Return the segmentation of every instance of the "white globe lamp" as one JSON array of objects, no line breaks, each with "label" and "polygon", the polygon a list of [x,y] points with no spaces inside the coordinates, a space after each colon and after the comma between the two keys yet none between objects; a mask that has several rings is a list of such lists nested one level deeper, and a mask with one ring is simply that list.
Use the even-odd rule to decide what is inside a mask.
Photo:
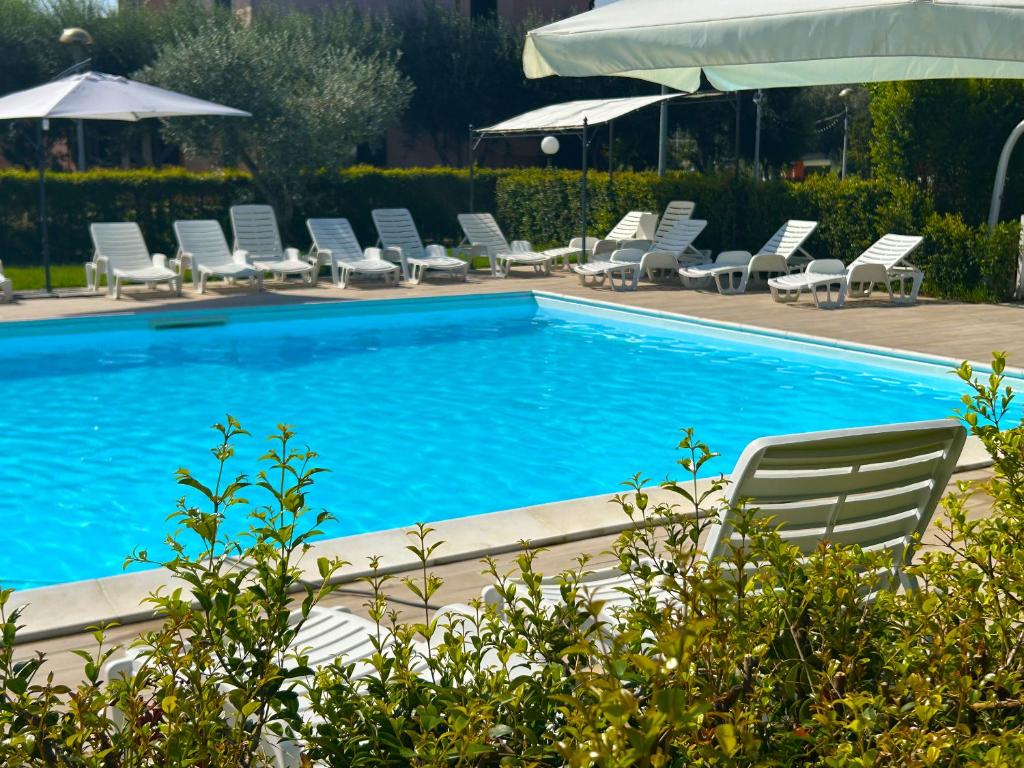
[{"label": "white globe lamp", "polygon": [[541,142],[541,148],[543,153],[549,156],[555,155],[559,151],[560,145],[558,139],[554,136],[545,136]]}]

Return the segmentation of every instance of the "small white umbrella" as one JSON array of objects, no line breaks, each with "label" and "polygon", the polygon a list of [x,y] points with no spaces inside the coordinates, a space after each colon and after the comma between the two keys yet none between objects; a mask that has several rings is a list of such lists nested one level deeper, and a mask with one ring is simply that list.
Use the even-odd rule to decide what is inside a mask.
[{"label": "small white umbrella", "polygon": [[1024,78],[1024,0],[718,0],[712,3],[675,0],[621,0],[529,32],[524,51],[524,68],[528,77],[609,75],[633,77],[692,92],[698,90],[702,71],[716,89],[729,91],[779,87],[936,78]]},{"label": "small white umbrella", "polygon": [[[134,122],[142,119],[195,116],[251,117],[250,113],[116,76],[93,72],[84,72],[0,98],[0,120],[19,119],[45,120],[55,118],[129,121]],[[47,293],[51,287],[45,191],[45,156],[40,132],[39,149],[39,194],[42,252]]]}]

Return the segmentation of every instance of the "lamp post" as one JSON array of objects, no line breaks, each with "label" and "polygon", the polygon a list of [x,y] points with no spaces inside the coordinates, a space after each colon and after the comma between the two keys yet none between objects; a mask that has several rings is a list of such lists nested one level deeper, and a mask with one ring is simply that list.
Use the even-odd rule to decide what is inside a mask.
[{"label": "lamp post", "polygon": [[[77,71],[91,63],[91,59],[84,55],[87,47],[93,45],[93,38],[86,30],[76,27],[63,29],[59,39],[59,43],[71,45],[76,61],[71,68],[61,73],[60,77]],[[76,119],[76,146],[77,152],[76,167],[78,171],[86,170],[84,135],[84,122],[80,119]]]},{"label": "lamp post", "polygon": [[841,179],[845,179],[846,175],[847,167],[848,127],[849,129],[849,98],[854,92],[853,88],[847,87],[841,90],[838,95],[843,100],[844,108],[843,135],[843,140],[841,166]]},{"label": "lamp post", "polygon": [[760,163],[761,128],[762,114],[762,107],[765,97],[762,90],[758,89],[752,99],[756,109],[755,127],[754,166],[754,176],[756,182],[760,182],[762,178]]}]

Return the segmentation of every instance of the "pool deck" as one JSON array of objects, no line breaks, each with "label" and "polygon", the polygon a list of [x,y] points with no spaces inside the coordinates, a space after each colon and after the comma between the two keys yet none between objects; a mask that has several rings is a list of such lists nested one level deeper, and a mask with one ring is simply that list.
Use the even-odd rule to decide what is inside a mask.
[{"label": "pool deck", "polygon": [[[894,307],[877,300],[853,300],[841,311],[819,311],[809,300],[793,305],[774,304],[767,293],[722,297],[716,293],[685,290],[676,285],[642,285],[636,293],[581,286],[575,276],[560,272],[548,277],[517,274],[501,281],[475,271],[466,283],[440,280],[409,287],[354,286],[342,291],[323,282],[316,288],[267,284],[269,290],[257,296],[240,288],[213,286],[205,297],[186,292],[181,298],[139,287],[128,287],[119,302],[100,294],[48,298],[24,297],[11,304],[0,304],[0,322],[170,310],[212,310],[246,306],[276,306],[318,302],[347,302],[368,299],[411,298],[533,290],[558,293],[659,311],[673,312],[713,320],[952,358],[987,362],[991,349],[1009,352],[1011,366],[1024,364],[1024,336],[1017,326],[1024,308],[1014,305],[972,305],[926,300],[913,307]],[[446,580],[444,588],[434,601],[436,605],[475,598],[488,581],[471,542],[466,543],[463,557],[436,566],[433,571]],[[86,634],[71,634],[49,639],[33,639],[19,648],[19,657],[42,651],[50,656],[48,667],[61,682],[73,683],[80,675],[81,663],[69,650],[91,646],[92,639]],[[580,541],[578,536],[559,534],[539,560],[539,568],[551,573],[571,566],[581,551],[595,555],[594,564],[611,562],[604,554],[614,537],[608,526],[603,534]],[[365,590],[360,583],[347,583],[325,603],[364,612]],[[142,622],[115,628],[109,635],[115,643],[130,639],[153,623]],[[346,559],[355,560],[378,552],[378,540],[366,540],[366,552],[348,552]],[[987,515],[988,507],[981,498],[971,501],[974,515]],[[953,480],[984,476],[986,470],[970,469]],[[404,591],[395,579],[391,593],[400,597]],[[508,565],[515,556],[508,552],[498,559]],[[928,543],[935,545],[934,529],[929,532]],[[608,508],[604,499],[589,502]]]}]

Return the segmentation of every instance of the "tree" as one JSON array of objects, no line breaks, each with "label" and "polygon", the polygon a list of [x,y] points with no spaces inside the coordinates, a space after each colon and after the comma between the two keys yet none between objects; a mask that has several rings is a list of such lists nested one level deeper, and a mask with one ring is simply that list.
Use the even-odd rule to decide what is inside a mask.
[{"label": "tree", "polygon": [[[968,222],[978,223],[986,217],[996,165],[1002,145],[1010,131],[1024,116],[1024,84],[1016,80],[936,80],[880,84],[872,88],[871,114],[872,120],[871,155],[875,172],[907,178],[928,186],[933,194],[938,212],[960,212]],[[1019,215],[1024,204],[1024,153],[1020,153],[1011,164],[1003,211],[1006,216]]]},{"label": "tree", "polygon": [[351,163],[356,145],[377,139],[385,127],[403,113],[409,101],[412,87],[396,68],[393,55],[361,52],[324,41],[312,23],[288,17],[255,18],[249,27],[235,20],[207,22],[195,33],[181,35],[175,42],[160,49],[156,62],[136,75],[142,80],[252,112],[251,119],[180,119],[164,123],[163,134],[193,155],[208,157],[226,165],[240,164],[252,174],[256,187],[276,209],[283,223],[291,219],[295,197],[301,197],[308,174],[322,168],[333,168]]}]

